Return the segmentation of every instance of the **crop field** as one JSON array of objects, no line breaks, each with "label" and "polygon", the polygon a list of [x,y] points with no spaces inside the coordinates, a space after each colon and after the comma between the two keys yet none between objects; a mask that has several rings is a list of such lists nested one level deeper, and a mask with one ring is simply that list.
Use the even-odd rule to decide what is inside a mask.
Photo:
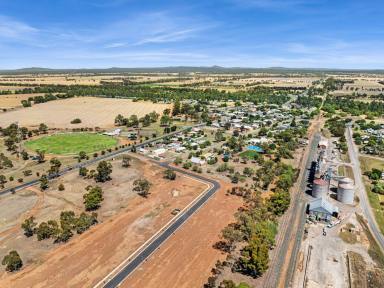
[{"label": "crop field", "polygon": [[56,134],[48,136],[43,137],[35,140],[28,141],[24,144],[28,149],[35,150],[33,151],[40,150],[47,152],[45,153],[62,155],[69,154],[76,154],[82,151],[89,153],[113,147],[119,142],[116,139],[111,137],[99,134],[85,133],[69,133],[65,134]]},{"label": "crop field", "polygon": [[[171,104],[160,104],[149,102],[134,102],[129,99],[117,99],[89,97],[81,97],[62,100],[58,100],[40,104],[33,105],[32,107],[16,111],[11,111],[0,115],[0,126],[5,127],[18,120],[20,126],[35,127],[44,122],[49,128],[69,128],[92,127],[110,128],[114,126],[114,120],[117,115],[121,114],[126,117],[134,114],[141,117],[148,113],[155,111],[160,114],[167,108],[171,108]],[[76,118],[80,118],[83,123],[77,124],[69,123]]]}]

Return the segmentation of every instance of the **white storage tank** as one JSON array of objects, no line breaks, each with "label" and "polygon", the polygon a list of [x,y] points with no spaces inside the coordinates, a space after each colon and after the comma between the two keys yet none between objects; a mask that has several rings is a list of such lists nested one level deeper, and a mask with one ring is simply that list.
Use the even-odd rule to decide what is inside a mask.
[{"label": "white storage tank", "polygon": [[328,182],[322,179],[315,179],[313,182],[312,192],[312,196],[315,198],[319,198],[324,197],[327,195],[328,189]]},{"label": "white storage tank", "polygon": [[352,184],[348,183],[344,184],[339,184],[337,194],[337,200],[345,204],[353,204],[354,200],[354,187]]},{"label": "white storage tank", "polygon": [[338,181],[339,186],[341,184],[348,184],[353,185],[354,183],[354,181],[350,178],[346,177],[342,177],[344,178],[340,178]]}]

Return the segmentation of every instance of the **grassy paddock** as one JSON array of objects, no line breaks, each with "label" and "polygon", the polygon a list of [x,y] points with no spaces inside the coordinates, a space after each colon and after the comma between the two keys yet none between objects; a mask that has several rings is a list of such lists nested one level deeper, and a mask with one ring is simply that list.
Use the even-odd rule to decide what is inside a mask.
[{"label": "grassy paddock", "polygon": [[[382,233],[384,233],[384,206],[380,205],[381,202],[384,202],[384,195],[382,195],[375,193],[371,190],[372,186],[370,180],[365,176],[363,176],[364,184],[366,188],[367,193],[370,204],[375,216],[376,221]],[[372,170],[373,168],[380,169],[384,169],[384,158],[383,161],[367,157],[361,156],[360,158],[361,168],[363,173]]]},{"label": "grassy paddock", "polygon": [[65,155],[72,154],[76,154],[82,151],[89,153],[106,149],[113,147],[119,142],[112,137],[99,134],[89,133],[66,133],[64,134],[56,134],[39,138],[35,140],[28,141],[24,144],[28,149],[35,150],[42,150],[50,154]]}]

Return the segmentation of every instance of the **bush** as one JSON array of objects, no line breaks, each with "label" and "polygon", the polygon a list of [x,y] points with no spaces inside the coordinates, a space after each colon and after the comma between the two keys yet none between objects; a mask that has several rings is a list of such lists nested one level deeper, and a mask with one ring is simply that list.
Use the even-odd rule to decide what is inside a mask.
[{"label": "bush", "polygon": [[22,223],[21,227],[24,231],[24,235],[28,237],[29,237],[33,236],[35,227],[38,224],[33,220],[36,219],[32,216],[28,218]]},{"label": "bush", "polygon": [[12,272],[20,269],[23,265],[23,263],[17,251],[13,250],[14,251],[10,251],[9,254],[4,257],[2,261],[2,265],[6,265],[6,270]]},{"label": "bush", "polygon": [[76,118],[74,119],[69,123],[74,124],[79,124],[83,121],[80,120],[82,119]]},{"label": "bush", "polygon": [[171,180],[175,180],[176,178],[176,174],[173,170],[169,169],[168,169],[164,171],[164,178]]},{"label": "bush", "polygon": [[102,189],[98,186],[91,188],[88,193],[84,194],[83,197],[86,211],[87,210],[88,211],[95,210],[99,208],[102,201],[103,201],[103,196],[102,198],[103,193]]},{"label": "bush", "polygon": [[59,183],[58,190],[60,191],[64,191],[65,190],[65,186],[61,183],[60,185]]}]

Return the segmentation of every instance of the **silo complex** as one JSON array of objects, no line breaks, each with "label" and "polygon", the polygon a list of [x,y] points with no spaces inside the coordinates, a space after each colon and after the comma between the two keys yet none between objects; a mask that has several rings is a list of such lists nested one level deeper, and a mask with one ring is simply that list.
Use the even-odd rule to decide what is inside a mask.
[{"label": "silo complex", "polygon": [[315,179],[313,182],[312,192],[312,196],[315,198],[319,198],[324,197],[327,195],[328,189],[328,182],[322,179]]}]

